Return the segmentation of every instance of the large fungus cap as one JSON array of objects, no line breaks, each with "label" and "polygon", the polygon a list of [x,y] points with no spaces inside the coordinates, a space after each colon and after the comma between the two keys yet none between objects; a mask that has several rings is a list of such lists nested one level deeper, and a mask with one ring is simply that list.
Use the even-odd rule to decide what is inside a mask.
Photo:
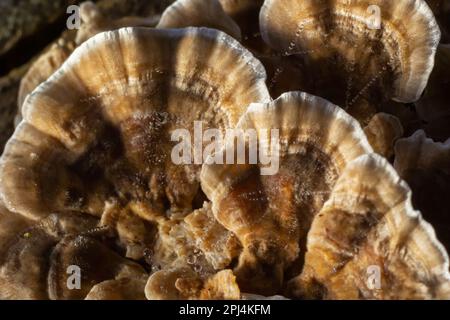
[{"label": "large fungus cap", "polygon": [[291,282],[291,288],[297,298],[353,299],[450,299],[450,281],[448,257],[443,247],[437,240],[433,229],[412,206],[410,188],[400,178],[388,162],[378,155],[373,154],[363,156],[350,163],[337,182],[329,199],[313,222],[308,235],[305,265],[302,274]]},{"label": "large fungus cap", "polygon": [[[146,275],[144,269],[139,265],[123,258],[114,252],[105,244],[101,242],[104,232],[97,228],[98,219],[77,212],[50,214],[36,223],[24,223],[23,218],[19,215],[11,213],[9,217],[2,217],[0,225],[0,242],[3,243],[0,262],[0,298],[5,299],[83,299],[95,284],[112,279],[126,277],[134,277],[138,278]],[[78,267],[80,278],[80,287],[76,290],[71,290],[68,285],[70,276],[74,271],[73,266]],[[6,223],[12,229],[6,234],[2,231]]]},{"label": "large fungus cap", "polygon": [[106,31],[119,29],[125,27],[153,27],[157,24],[160,17],[158,16],[146,17],[128,16],[117,19],[113,19],[104,14],[96,4],[90,1],[81,2],[80,9],[80,16],[82,24],[76,35],[76,43],[79,45],[93,36],[99,33]]},{"label": "large fungus cap", "polygon": [[349,108],[358,104],[370,104],[383,98],[406,102],[416,101],[420,96],[426,84],[434,63],[434,56],[440,37],[440,32],[431,10],[423,0],[405,0],[401,1],[381,0],[333,0],[329,1],[321,0],[266,0],[260,14],[260,25],[263,38],[269,45],[284,55],[296,55],[306,60],[310,67],[309,74],[315,79],[311,91],[330,100],[343,107]]},{"label": "large fungus cap", "polygon": [[172,29],[125,28],[115,31],[101,33],[81,45],[49,80],[39,86],[27,99],[23,107],[24,119],[9,142],[0,163],[1,194],[10,210],[34,219],[44,217],[53,211],[73,210],[98,216],[102,214],[105,201],[112,197],[127,202],[132,199],[146,202],[163,215],[167,209],[189,212],[199,189],[197,174],[200,168],[193,165],[175,165],[171,159],[171,152],[175,142],[171,141],[171,132],[176,129],[193,129],[195,120],[203,121],[203,128],[224,129],[235,125],[250,103],[270,101],[265,82],[265,71],[260,62],[235,40],[222,32],[204,28]]},{"label": "large fungus cap", "polygon": [[[340,108],[320,98],[299,92],[292,92],[283,95],[273,102],[266,104],[253,104],[238,124],[238,129],[256,129],[259,141],[271,141],[271,130],[279,129],[280,150],[274,152],[267,150],[268,154],[279,160],[279,169],[271,175],[261,175],[263,164],[204,164],[201,175],[202,188],[213,204],[213,212],[218,221],[228,229],[235,233],[243,247],[243,252],[240,256],[239,264],[235,270],[239,284],[245,292],[268,294],[276,293],[283,281],[283,274],[291,265],[295,270],[295,263],[304,247],[305,238],[312,219],[326,201],[335,182],[347,163],[363,154],[373,152],[359,124]],[[226,153],[235,151],[229,146]],[[253,145],[247,141],[247,148]]]}]

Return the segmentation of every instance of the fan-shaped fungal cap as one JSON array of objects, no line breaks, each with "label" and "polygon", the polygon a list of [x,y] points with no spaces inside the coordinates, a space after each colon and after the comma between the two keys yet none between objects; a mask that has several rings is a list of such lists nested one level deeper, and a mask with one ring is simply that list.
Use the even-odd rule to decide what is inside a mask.
[{"label": "fan-shaped fungal cap", "polygon": [[394,152],[394,145],[397,140],[403,136],[403,128],[398,118],[394,116],[388,114],[382,113],[378,113],[373,117],[369,123],[364,129],[364,131],[369,141],[375,152],[387,158],[393,157]]},{"label": "fan-shaped fungal cap", "polygon": [[265,83],[265,70],[259,62],[234,39],[221,32],[204,28],[165,30],[141,28],[127,28],[97,35],[80,46],[51,78],[36,89],[28,98],[23,107],[24,119],[9,142],[0,163],[0,191],[9,209],[35,219],[45,216],[52,211],[76,210],[101,216],[105,200],[112,196],[124,199],[147,200],[158,212],[165,212],[167,202],[175,210],[189,212],[199,187],[197,178],[198,166],[173,164],[170,154],[175,143],[171,140],[171,133],[177,129],[192,130],[195,120],[202,121],[205,128],[223,129],[234,126],[249,104],[256,101],[262,102],[270,100]]},{"label": "fan-shaped fungal cap", "polygon": [[410,137],[398,140],[395,146],[395,161],[394,165],[399,174],[410,186],[413,191],[412,195],[414,206],[420,210],[427,221],[430,221],[436,230],[438,238],[441,240],[448,250],[450,250],[450,207],[446,201],[450,196],[450,138],[444,143],[435,142],[427,137],[424,131],[420,130]]},{"label": "fan-shaped fungal cap", "polygon": [[[14,136],[5,150],[0,162],[1,171],[0,176],[0,187],[1,193],[5,200],[5,204],[10,210],[30,219],[37,220],[58,209],[77,210],[84,203],[96,211],[100,207],[92,202],[88,198],[100,199],[100,204],[102,208],[104,200],[92,194],[86,199],[80,199],[80,194],[75,190],[82,187],[79,180],[66,166],[67,160],[67,149],[58,141],[50,136],[43,133],[28,123],[22,122],[16,130]],[[90,212],[89,208],[84,212]]]},{"label": "fan-shaped fungal cap", "polygon": [[[348,162],[363,154],[373,152],[359,124],[340,108],[320,98],[299,92],[291,92],[283,95],[272,103],[266,104],[253,104],[238,124],[238,129],[256,129],[258,141],[271,141],[272,130],[278,130],[280,148],[279,152],[267,151],[279,165],[279,170],[272,175],[261,175],[262,164],[221,165],[204,163],[201,175],[202,188],[213,204],[213,212],[218,221],[237,236],[242,244],[243,250],[236,272],[239,284],[244,291],[253,293],[272,294],[280,287],[285,269],[297,259],[299,254],[299,242],[303,243],[313,217],[321,208],[336,180]],[[272,139],[271,146],[279,142]],[[251,147],[252,143],[248,141],[247,148]],[[265,144],[258,147],[266,148]]]},{"label": "fan-shaped fungal cap", "polygon": [[[304,1],[290,0],[266,0],[260,14],[260,23],[263,39],[271,46],[287,55],[294,54],[306,55],[313,64],[329,63],[328,75],[343,71],[343,76],[348,76],[353,87],[360,85],[355,92],[367,92],[370,87],[376,84],[382,87],[375,93],[387,94],[389,98],[404,102],[416,101],[420,96],[426,84],[434,62],[434,56],[440,37],[440,32],[432,12],[423,0],[390,1],[386,0],[365,0],[361,1],[351,0],[308,0]],[[338,65],[343,65],[342,70],[337,70]]]},{"label": "fan-shaped fungal cap", "polygon": [[445,143],[437,143],[427,137],[423,130],[418,130],[413,136],[399,140],[396,144],[395,149],[396,156],[395,163],[395,167],[401,176],[406,175],[408,170],[416,168],[419,169],[423,168],[424,169],[436,166],[440,166],[444,169],[448,163],[450,155],[450,139]]},{"label": "fan-shaped fungal cap", "polygon": [[173,28],[196,27],[206,27],[213,28],[224,31],[234,38],[239,40],[241,37],[241,32],[238,25],[225,13],[219,1],[217,0],[210,0],[206,1],[202,0],[177,0],[164,11],[156,28]]},{"label": "fan-shaped fungal cap", "polygon": [[411,299],[450,298],[450,281],[448,257],[442,245],[437,241],[432,227],[422,219],[420,213],[413,210],[411,202],[411,193],[406,183],[402,181],[387,161],[377,155],[365,155],[350,163],[336,184],[330,198],[313,221],[308,237],[305,266],[301,276],[291,282],[294,293],[297,297],[339,299]]}]

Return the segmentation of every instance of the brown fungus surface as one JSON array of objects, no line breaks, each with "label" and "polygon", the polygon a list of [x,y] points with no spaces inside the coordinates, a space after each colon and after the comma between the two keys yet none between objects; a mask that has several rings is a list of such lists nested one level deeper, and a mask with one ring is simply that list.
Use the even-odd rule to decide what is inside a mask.
[{"label": "brown fungus surface", "polygon": [[[91,236],[82,234],[82,235],[67,236],[57,243],[51,252],[49,261],[48,280],[48,292],[50,299],[58,300],[65,299],[84,299],[94,285],[110,279],[123,278],[135,278],[146,277],[147,274],[143,267],[136,263],[122,257],[104,244]],[[79,268],[81,276],[79,290],[72,290],[67,283],[69,283],[68,275],[71,266],[75,266]]]},{"label": "brown fungus surface", "polygon": [[310,78],[306,84],[300,81],[298,89],[326,98],[345,109],[363,123],[367,122],[387,100],[392,99],[402,102],[412,102],[418,99],[424,89],[433,66],[435,52],[440,38],[440,31],[431,11],[424,0],[410,0],[400,1],[378,0],[374,1],[316,0],[297,1],[293,0],[266,0],[261,11],[260,24],[263,39],[283,56],[295,56]]},{"label": "brown fungus surface", "polygon": [[[6,253],[3,267],[4,297],[66,299],[143,298],[143,278],[146,274],[142,264],[152,272],[177,266],[187,268],[205,283],[206,292],[199,291],[198,298],[206,298],[216,290],[213,297],[237,297],[234,288],[222,293],[213,275],[233,263],[241,251],[239,240],[216,221],[200,189],[199,173],[200,165],[175,165],[170,156],[176,142],[171,139],[172,130],[184,129],[191,134],[195,121],[199,121],[207,128],[225,129],[234,126],[249,104],[255,101],[265,102],[270,100],[265,84],[265,71],[261,64],[235,40],[221,32],[205,28],[159,30],[142,28],[129,28],[97,35],[81,45],[49,80],[42,84],[27,98],[23,108],[23,119],[9,143],[1,160],[0,178],[5,206],[20,220],[34,220],[40,225],[58,212],[53,219],[68,214],[75,214],[87,222],[92,221],[99,227],[108,235],[107,239],[92,237],[90,233],[65,231],[55,236],[53,231],[37,229],[34,241],[18,245],[30,247],[22,257],[14,258],[22,248]],[[82,271],[81,290],[71,291],[65,285],[67,270],[72,265],[79,265]],[[34,265],[35,275],[27,278],[14,259],[23,259]]]},{"label": "brown fungus surface", "polygon": [[[171,0],[149,4],[160,9],[170,4],[161,16],[117,16],[116,2],[80,3],[81,29],[65,32],[36,59],[11,74],[18,78],[31,66],[21,82],[18,99],[17,127],[0,160],[0,299],[76,299],[99,300],[196,299],[450,299],[449,250],[450,207],[444,202],[450,195],[449,99],[448,0]],[[146,4],[134,0],[121,6],[133,8],[134,14],[144,15]],[[218,129],[210,140],[206,129]]]},{"label": "brown fungus surface", "polygon": [[242,44],[248,48],[257,55],[266,54],[272,50],[263,41],[259,27],[259,14],[264,0],[219,0],[224,10],[239,26],[242,34],[242,38],[241,40]]},{"label": "brown fungus surface", "polygon": [[[10,225],[9,234],[1,233],[1,240],[4,244],[0,264],[0,298],[5,299],[83,299],[90,289],[95,284],[106,280],[124,276],[144,276],[147,272],[139,265],[123,258],[113,251],[113,247],[108,246],[105,240],[106,235],[97,228],[98,220],[80,213],[71,212],[52,214],[36,223],[24,223],[22,217],[16,214],[6,219],[2,219],[2,229],[5,223]],[[70,290],[68,285],[70,281],[70,266],[78,266],[80,270],[80,290]],[[14,224],[10,223],[14,217]]]},{"label": "brown fungus surface", "polygon": [[152,300],[236,300],[240,299],[240,290],[236,282],[236,278],[231,270],[223,270],[206,278],[201,278],[190,269],[185,267],[179,266],[157,272],[149,277],[145,290],[147,299]]},{"label": "brown fungus surface", "polygon": [[[306,236],[313,218],[328,198],[333,185],[348,162],[363,154],[373,152],[359,124],[341,109],[323,99],[300,92],[291,92],[283,95],[272,103],[266,104],[253,104],[237,126],[241,129],[255,129],[258,134],[258,141],[270,141],[271,130],[277,129],[279,133],[280,149],[276,152],[279,157],[279,169],[274,175],[262,175],[262,165],[254,164],[230,165],[204,164],[201,175],[202,188],[213,204],[212,208],[215,216],[220,223],[235,234],[242,244],[243,250],[235,271],[240,286],[243,291],[268,295],[276,293],[281,289],[284,279],[301,265],[305,247]],[[226,151],[233,152],[234,146],[230,145]],[[251,145],[248,139],[246,146],[250,149]],[[260,144],[259,148],[267,148]]]},{"label": "brown fungus surface", "polygon": [[85,300],[146,300],[145,294],[144,292],[147,279],[147,275],[139,278],[123,278],[111,280],[107,280],[96,285],[92,288],[85,298]]},{"label": "brown fungus surface", "polygon": [[200,281],[205,281],[219,271],[231,266],[239,256],[242,250],[240,242],[234,234],[223,227],[215,218],[212,212],[211,204],[205,202],[204,207],[194,211],[184,218],[180,217],[158,223],[158,234],[151,252],[146,256],[146,262],[152,266],[152,271],[159,274],[152,279],[152,285],[146,289],[146,295],[159,295],[151,288],[158,288],[170,291],[170,278],[174,275],[180,273],[186,273]]},{"label": "brown fungus surface", "polygon": [[383,158],[375,155],[365,155],[350,163],[338,180],[329,199],[321,210],[315,217],[308,235],[307,248],[304,268],[301,275],[289,282],[291,292],[296,298],[320,299],[450,299],[450,281],[448,256],[443,247],[437,240],[433,229],[412,206],[410,188],[400,178],[392,167]]},{"label": "brown fungus surface", "polygon": [[156,28],[173,28],[196,27],[207,27],[222,30],[239,41],[241,38],[241,32],[239,27],[224,11],[219,1],[220,0],[210,0],[206,1],[202,0],[177,0],[164,11]]},{"label": "brown fungus surface", "polygon": [[42,83],[50,77],[64,62],[67,59],[74,49],[75,44],[72,42],[66,42],[62,38],[60,42],[55,43],[34,62],[22,79],[20,85],[17,104],[19,109],[18,114],[22,115],[21,108],[26,97],[29,94]]},{"label": "brown fungus surface", "polygon": [[154,27],[158,22],[159,16],[146,17],[128,16],[117,19],[113,19],[104,14],[96,4],[90,1],[86,1],[80,4],[80,8],[81,28],[77,31],[76,42],[79,45],[95,35],[102,32],[106,31],[119,29],[125,27]]},{"label": "brown fungus surface", "polygon": [[45,217],[51,211],[73,210],[101,217],[107,199],[113,198],[124,204],[132,200],[144,202],[158,215],[166,215],[167,210],[190,213],[199,189],[199,165],[175,165],[171,159],[171,151],[176,142],[171,141],[171,131],[182,128],[192,131],[195,121],[202,121],[205,129],[211,127],[223,130],[234,125],[251,102],[269,100],[265,83],[265,71],[261,64],[235,40],[223,33],[210,29],[159,30],[142,28],[126,28],[118,31],[102,33],[79,47],[56,73],[29,96],[23,108],[24,118],[6,148],[0,164],[1,191],[7,207],[11,210],[33,219]]}]

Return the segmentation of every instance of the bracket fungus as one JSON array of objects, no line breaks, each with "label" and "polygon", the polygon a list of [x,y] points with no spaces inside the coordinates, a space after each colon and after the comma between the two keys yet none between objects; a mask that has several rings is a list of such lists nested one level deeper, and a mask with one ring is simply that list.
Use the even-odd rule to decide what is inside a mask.
[{"label": "bracket fungus", "polygon": [[450,299],[449,257],[445,249],[450,250],[450,208],[444,202],[450,195],[450,156],[448,86],[449,52],[446,27],[447,5],[439,0],[174,0],[159,17],[111,17],[92,2],[81,3],[81,29],[66,32],[36,59],[22,80],[18,100],[18,124],[0,159],[0,299],[85,299],[89,300],[156,299]]},{"label": "bracket fungus", "polygon": [[[450,280],[448,256],[444,248],[437,240],[433,229],[412,206],[410,189],[405,182],[401,180],[393,168],[382,158],[374,154],[365,155],[350,163],[336,183],[329,199],[320,212],[316,215],[309,232],[305,265],[301,275],[291,281],[290,288],[296,297],[311,298],[344,299],[450,299]],[[372,275],[379,279],[371,279],[371,268],[376,272]]]},{"label": "bracket fungus", "polygon": [[378,0],[349,1],[345,0],[308,0],[304,1],[288,0],[266,0],[261,10],[260,19],[260,26],[263,39],[283,56],[294,56],[304,63],[306,72],[310,78],[309,84],[300,89],[325,98],[345,109],[364,123],[376,113],[378,106],[390,99],[402,102],[413,102],[419,98],[424,89],[433,66],[435,52],[440,38],[440,31],[432,12],[423,0],[404,0],[400,1]]},{"label": "bracket fungus", "polygon": [[85,1],[80,4],[80,13],[81,25],[75,35],[69,34],[64,34],[33,62],[31,66],[21,81],[19,90],[17,103],[18,107],[18,114],[16,118],[16,124],[18,124],[22,118],[22,107],[26,97],[37,87],[51,76],[55,71],[59,69],[76,47],[95,35],[104,31],[109,31],[125,27],[154,27],[159,20],[159,16],[151,17],[137,17],[131,16],[118,19],[113,19],[109,18],[100,11],[96,4],[90,1]]},{"label": "bracket fungus", "polygon": [[105,200],[113,196],[125,201],[145,199],[151,203],[153,209],[164,215],[168,207],[175,211],[191,210],[193,201],[199,190],[198,166],[176,166],[170,159],[172,145],[170,133],[175,129],[192,127],[195,120],[203,121],[206,127],[224,129],[233,126],[251,102],[270,100],[265,84],[265,71],[261,64],[235,40],[221,32],[204,28],[197,29],[163,30],[143,28],[126,28],[116,31],[103,33],[92,38],[77,49],[57,72],[31,94],[23,106],[24,118],[6,147],[0,165],[1,192],[9,209],[33,219],[44,217],[51,211],[63,211],[69,208],[98,216],[102,214]]},{"label": "bracket fungus", "polygon": [[[274,129],[279,130],[280,149],[277,153],[279,160],[279,171],[273,175],[261,175],[261,164],[234,165],[204,164],[201,174],[202,189],[211,201],[214,214],[218,221],[237,236],[244,248],[235,271],[240,286],[243,291],[268,295],[275,293],[279,290],[289,266],[295,268],[300,250],[304,250],[305,239],[312,219],[327,199],[334,184],[347,163],[361,155],[373,152],[359,124],[341,109],[323,99],[300,92],[291,92],[283,95],[273,102],[266,104],[252,104],[238,124],[239,129],[255,128],[259,140],[270,141],[270,131]],[[251,148],[251,143],[247,142],[247,148]]]}]

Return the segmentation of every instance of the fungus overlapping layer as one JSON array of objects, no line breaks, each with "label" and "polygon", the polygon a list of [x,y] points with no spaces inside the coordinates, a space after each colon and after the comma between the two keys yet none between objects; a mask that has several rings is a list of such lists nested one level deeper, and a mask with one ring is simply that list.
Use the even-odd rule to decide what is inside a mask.
[{"label": "fungus overlapping layer", "polygon": [[102,214],[105,200],[113,195],[123,200],[148,201],[153,210],[165,215],[166,203],[175,211],[191,210],[199,185],[197,174],[200,168],[194,166],[177,166],[171,160],[171,151],[175,143],[171,139],[171,131],[181,128],[192,130],[194,121],[203,121],[205,128],[223,129],[234,126],[250,102],[269,100],[265,84],[265,71],[261,64],[235,40],[220,32],[208,29],[163,30],[136,28],[105,33],[93,38],[77,50],[58,72],[29,96],[23,108],[24,121],[20,124],[5,150],[1,165],[2,192],[10,210],[35,218],[46,216],[50,211],[71,208],[97,216]]},{"label": "fungus overlapping layer", "polygon": [[[400,178],[387,161],[377,155],[364,155],[350,164],[345,170],[336,183],[329,199],[314,220],[308,235],[308,241],[304,267],[301,275],[291,281],[291,288],[296,296],[309,298],[348,299],[448,299],[450,294],[449,269],[448,257],[443,247],[436,239],[433,229],[412,206],[410,189]],[[371,267],[378,271],[381,280],[376,287],[369,287],[367,274]]]},{"label": "fungus overlapping layer", "polygon": [[443,142],[450,137],[450,128],[448,124],[450,120],[450,80],[448,74],[450,67],[450,45],[445,45],[441,44],[437,51],[435,65],[429,81],[421,99],[415,103],[418,114],[423,123],[423,128],[428,136],[437,141]]},{"label": "fungus overlapping layer", "polygon": [[18,107],[18,120],[21,120],[22,106],[27,96],[42,83],[48,79],[54,72],[60,68],[74,50],[76,46],[80,45],[87,40],[100,32],[114,30],[125,27],[153,27],[157,24],[159,17],[141,17],[129,16],[117,19],[112,19],[102,13],[98,7],[92,1],[87,1],[80,4],[80,26],[75,35],[63,35],[33,62],[31,66],[21,81],[20,86],[17,103]]},{"label": "fungus overlapping layer", "polygon": [[395,160],[394,165],[398,173],[409,185],[413,191],[412,198],[414,207],[421,211],[427,221],[433,224],[439,239],[449,251],[450,248],[450,231],[449,227],[450,219],[450,208],[446,202],[441,200],[450,196],[450,138],[445,142],[436,142],[426,136],[424,131],[420,130],[409,137],[398,140],[395,146]]},{"label": "fungus overlapping layer", "polygon": [[[23,107],[23,119],[5,150],[1,163],[2,197],[9,210],[38,224],[52,213],[61,214],[76,212],[96,221],[96,225],[114,233],[113,247],[130,260],[140,261],[148,258],[156,269],[174,264],[178,254],[183,257],[190,250],[206,252],[205,269],[222,268],[230,263],[234,253],[221,252],[216,241],[223,241],[223,249],[238,250],[239,243],[208,215],[195,212],[189,216],[193,209],[201,207],[204,197],[199,187],[199,165],[175,165],[171,159],[172,148],[177,142],[171,140],[171,133],[178,128],[192,130],[194,121],[202,121],[204,126],[224,130],[235,125],[247,106],[254,101],[270,101],[265,84],[265,71],[261,64],[235,40],[221,32],[210,29],[161,30],[138,28],[128,29],[97,35],[78,48],[55,74],[37,88],[27,99]],[[62,239],[52,251],[52,256],[41,257],[52,261],[68,250],[74,256],[83,254],[74,250],[95,249],[98,245],[78,235],[73,239]],[[139,279],[106,284],[95,289],[90,298],[107,294],[108,287],[139,286]],[[171,238],[178,230],[184,238],[188,232],[196,235],[191,247],[178,243]],[[96,282],[114,280],[113,274],[106,273]],[[34,289],[36,297],[43,297],[44,288]],[[65,276],[64,267],[54,271],[56,276]],[[160,250],[155,254],[148,253],[154,244]],[[52,298],[66,297],[62,292],[48,296]],[[102,265],[109,265],[110,256],[105,256]],[[87,286],[79,297],[88,293]],[[189,218],[185,224],[183,219],[187,214]],[[15,282],[9,276],[6,281]],[[202,230],[209,226],[212,231]],[[97,264],[86,262],[86,266]]]},{"label": "fungus overlapping layer", "polygon": [[260,26],[263,39],[283,56],[296,56],[310,78],[308,83],[299,83],[299,88],[328,99],[346,109],[364,123],[375,113],[386,100],[392,99],[402,102],[416,101],[420,96],[426,84],[433,66],[434,56],[440,37],[440,32],[432,12],[424,1],[413,0],[397,1],[345,1],[341,0],[325,1],[266,0],[260,14]]},{"label": "fungus overlapping layer", "polygon": [[[74,43],[58,43],[38,60],[23,81],[18,105],[23,116],[0,161],[0,298],[55,299],[262,299],[304,298],[309,299],[450,299],[449,258],[438,238],[448,247],[448,214],[440,205],[448,187],[448,143],[433,143],[422,131],[407,139],[399,139],[415,125],[399,102],[414,102],[421,96],[431,72],[440,35],[435,18],[424,0],[387,1],[295,0],[177,0],[158,19],[130,17],[115,20],[103,15],[92,2],[83,3],[81,12],[83,23]],[[194,121],[200,121],[204,129],[240,129],[246,154],[255,147],[277,162],[275,173],[266,175],[267,164],[261,162],[244,164],[214,163],[175,164],[171,156],[177,141],[172,141],[171,133],[182,128],[193,137]],[[431,133],[446,117],[445,93],[447,62],[446,46],[440,45],[435,69],[422,99],[416,103],[420,118],[427,121]],[[82,274],[80,290],[69,290],[67,269],[76,266]],[[224,140],[223,151],[239,158],[234,140]],[[380,280],[376,287],[370,285],[369,269],[377,271]],[[376,8],[381,17],[379,28],[371,28]],[[279,140],[272,140],[272,131],[277,130]],[[395,169],[382,156],[395,161]],[[126,26],[134,27],[101,33]]]},{"label": "fungus overlapping layer", "polygon": [[280,142],[279,159],[279,170],[275,175],[262,176],[258,165],[203,165],[201,178],[203,190],[213,204],[213,212],[220,223],[236,234],[244,248],[236,272],[241,285],[244,289],[266,294],[273,294],[281,288],[287,269],[294,264],[299,257],[300,250],[304,250],[305,239],[312,220],[328,197],[332,187],[347,163],[361,155],[373,152],[359,124],[341,109],[320,98],[298,92],[291,92],[268,104],[252,104],[238,125],[239,128],[252,128],[258,132],[260,140],[270,141],[269,129],[278,129]]},{"label": "fungus overlapping layer", "polygon": [[224,31],[234,38],[239,40],[241,37],[241,32],[239,27],[234,20],[225,13],[219,1],[217,0],[206,1],[200,0],[179,0],[175,2],[165,10],[156,28],[182,28],[191,26],[198,27],[206,27],[213,28]]}]

